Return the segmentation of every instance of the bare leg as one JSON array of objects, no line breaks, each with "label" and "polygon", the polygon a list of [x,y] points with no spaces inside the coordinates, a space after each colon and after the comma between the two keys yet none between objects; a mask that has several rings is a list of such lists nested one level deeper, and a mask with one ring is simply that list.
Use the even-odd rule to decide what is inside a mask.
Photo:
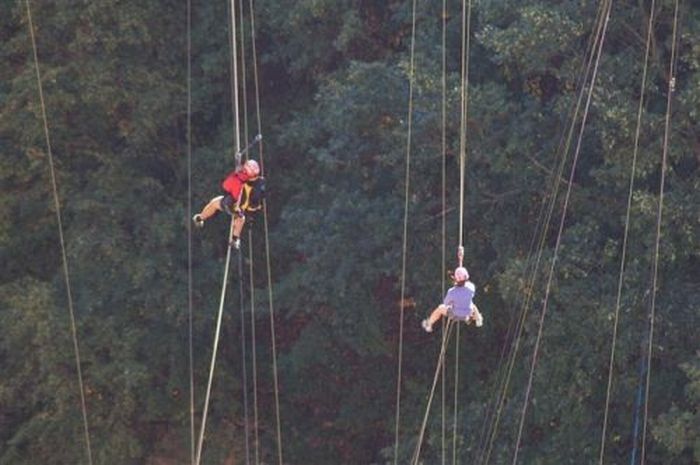
[{"label": "bare leg", "polygon": [[245,217],[236,215],[234,218],[233,233],[233,237],[235,238],[239,238],[240,236],[245,223]]},{"label": "bare leg", "polygon": [[447,308],[443,303],[436,308],[434,309],[429,318],[428,321],[431,326],[435,324],[440,318],[444,317],[447,313]]},{"label": "bare leg", "polygon": [[224,196],[217,196],[210,201],[204,208],[200,214],[203,221],[205,221],[210,218],[219,211],[223,211],[221,206],[221,202]]},{"label": "bare leg", "polygon": [[479,327],[483,325],[483,318],[477,306],[472,302],[471,306],[471,310],[470,321],[474,321],[475,322],[477,327]]}]

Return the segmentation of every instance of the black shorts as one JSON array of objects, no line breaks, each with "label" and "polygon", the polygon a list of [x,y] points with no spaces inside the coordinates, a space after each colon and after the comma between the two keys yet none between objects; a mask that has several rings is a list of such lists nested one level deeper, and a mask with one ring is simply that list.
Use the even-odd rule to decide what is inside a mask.
[{"label": "black shorts", "polygon": [[223,194],[223,197],[220,202],[220,205],[223,211],[232,216],[235,209],[236,201],[230,193],[227,192]]},{"label": "black shorts", "polygon": [[[220,206],[223,211],[230,215],[234,215],[235,207],[236,209],[237,200],[233,198],[232,194],[225,192],[220,202]],[[244,212],[248,221],[252,222],[258,210],[248,209]]]}]

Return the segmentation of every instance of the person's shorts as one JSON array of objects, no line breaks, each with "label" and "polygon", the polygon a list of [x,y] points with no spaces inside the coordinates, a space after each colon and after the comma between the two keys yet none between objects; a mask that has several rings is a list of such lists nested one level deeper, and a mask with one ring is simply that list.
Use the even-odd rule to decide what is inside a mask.
[{"label": "person's shorts", "polygon": [[220,205],[223,210],[230,215],[232,215],[235,209],[236,201],[230,193],[224,193],[222,198],[220,202]]},{"label": "person's shorts", "polygon": [[459,313],[455,313],[451,307],[449,307],[447,311],[447,316],[451,319],[453,319],[459,321],[467,321],[472,317],[473,311],[470,309],[468,314],[466,315]]}]

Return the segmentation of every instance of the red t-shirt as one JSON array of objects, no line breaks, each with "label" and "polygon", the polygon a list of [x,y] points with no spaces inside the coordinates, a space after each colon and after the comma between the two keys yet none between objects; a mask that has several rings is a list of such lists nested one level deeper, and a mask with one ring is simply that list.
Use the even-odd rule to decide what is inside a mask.
[{"label": "red t-shirt", "polygon": [[222,188],[227,192],[231,194],[235,199],[239,198],[243,185],[249,178],[247,174],[241,170],[242,171],[236,171],[229,173],[229,174],[222,183]]}]

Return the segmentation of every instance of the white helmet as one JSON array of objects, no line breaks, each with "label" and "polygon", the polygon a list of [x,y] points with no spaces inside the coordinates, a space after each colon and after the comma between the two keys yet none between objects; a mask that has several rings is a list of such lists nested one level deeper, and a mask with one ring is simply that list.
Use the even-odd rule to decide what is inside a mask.
[{"label": "white helmet", "polygon": [[460,266],[455,269],[454,274],[454,278],[456,282],[464,282],[468,280],[469,278],[469,274],[466,268]]},{"label": "white helmet", "polygon": [[251,176],[256,176],[260,174],[260,169],[259,165],[255,160],[249,159],[244,163],[243,167],[246,172]]}]

